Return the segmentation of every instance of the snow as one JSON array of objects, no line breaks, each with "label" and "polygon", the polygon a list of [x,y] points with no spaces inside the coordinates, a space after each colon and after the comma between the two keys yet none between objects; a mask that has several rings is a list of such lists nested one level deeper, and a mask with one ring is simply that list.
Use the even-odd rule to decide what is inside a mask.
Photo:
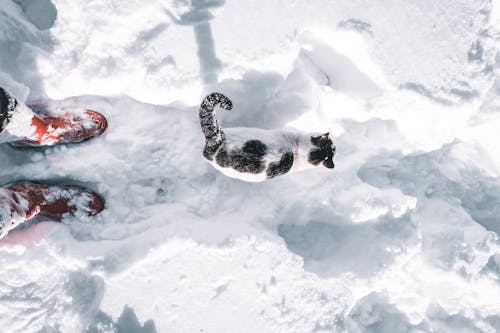
[{"label": "snow", "polygon": [[[500,220],[500,148],[496,141],[500,124],[498,74],[499,2],[463,0],[423,1],[295,1],[231,0],[225,1],[0,0],[0,84],[25,102],[48,98],[56,108],[88,108],[102,112],[109,120],[109,130],[100,138],[78,145],[67,145],[23,152],[0,144],[0,184],[24,179],[83,185],[101,193],[107,202],[106,210],[97,217],[66,218],[63,224],[40,220],[10,233],[0,244],[0,332],[301,332],[498,332],[500,328]],[[247,183],[221,175],[203,157],[197,109],[203,97],[212,90],[225,93],[234,101],[233,111],[217,113],[222,127],[292,128],[312,132],[330,132],[337,146],[334,170],[315,169],[287,175],[261,183]]]}]

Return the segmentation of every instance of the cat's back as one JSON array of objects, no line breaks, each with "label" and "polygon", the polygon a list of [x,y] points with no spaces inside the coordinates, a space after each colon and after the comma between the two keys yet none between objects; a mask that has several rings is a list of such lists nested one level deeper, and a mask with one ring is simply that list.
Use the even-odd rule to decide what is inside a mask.
[{"label": "cat's back", "polygon": [[265,180],[287,172],[291,169],[293,162],[293,158],[296,147],[296,139],[293,134],[277,130],[266,130],[254,128],[232,128],[224,130],[224,143],[219,149],[214,159],[210,161],[213,166],[228,176],[251,182],[257,182]]},{"label": "cat's back", "polygon": [[225,142],[228,147],[235,147],[233,148],[242,147],[248,145],[265,147],[266,153],[269,154],[281,153],[294,150],[296,146],[296,138],[294,134],[280,130],[268,130],[256,128],[229,128],[224,130],[225,134]]}]

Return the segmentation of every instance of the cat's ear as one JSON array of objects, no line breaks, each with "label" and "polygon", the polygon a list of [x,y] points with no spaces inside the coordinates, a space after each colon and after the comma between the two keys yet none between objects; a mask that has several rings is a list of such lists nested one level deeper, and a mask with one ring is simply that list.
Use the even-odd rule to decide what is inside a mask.
[{"label": "cat's ear", "polygon": [[311,137],[311,141],[313,144],[314,145],[319,147],[323,146],[329,142],[330,141],[329,136],[329,132],[317,136],[313,136]]}]

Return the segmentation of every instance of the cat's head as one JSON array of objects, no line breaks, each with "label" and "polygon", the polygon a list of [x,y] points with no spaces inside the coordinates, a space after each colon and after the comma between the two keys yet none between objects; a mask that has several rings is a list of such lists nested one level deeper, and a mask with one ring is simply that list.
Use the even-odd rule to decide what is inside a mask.
[{"label": "cat's head", "polygon": [[336,148],[332,141],[329,137],[329,133],[325,133],[318,136],[311,136],[311,148],[308,155],[308,162],[316,166],[318,166],[320,163],[324,166],[330,169],[334,168],[333,158],[335,154]]}]

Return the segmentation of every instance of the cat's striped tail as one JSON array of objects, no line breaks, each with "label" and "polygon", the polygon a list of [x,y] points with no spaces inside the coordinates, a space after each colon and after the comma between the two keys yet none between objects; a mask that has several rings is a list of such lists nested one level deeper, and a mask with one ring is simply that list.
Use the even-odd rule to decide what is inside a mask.
[{"label": "cat's striped tail", "polygon": [[206,140],[203,154],[207,159],[212,160],[215,154],[224,141],[224,134],[218,123],[218,122],[215,116],[215,107],[218,106],[226,110],[232,110],[232,101],[221,93],[212,93],[203,100],[199,110],[199,115],[201,127]]}]

